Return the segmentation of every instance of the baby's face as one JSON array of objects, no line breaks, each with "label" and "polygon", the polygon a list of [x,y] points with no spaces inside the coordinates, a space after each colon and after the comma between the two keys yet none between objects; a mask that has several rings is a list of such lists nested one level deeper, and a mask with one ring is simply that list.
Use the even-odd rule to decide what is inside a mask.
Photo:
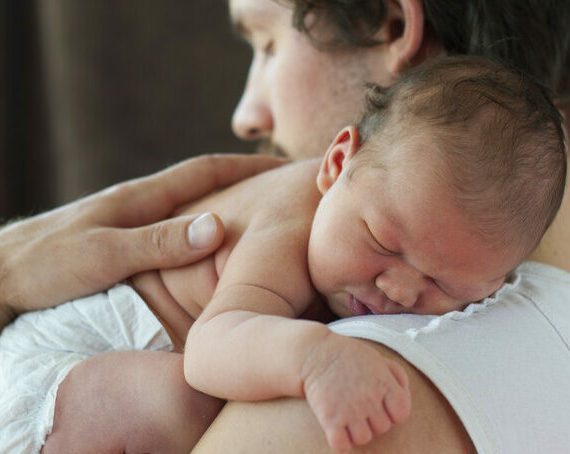
[{"label": "baby's face", "polygon": [[518,254],[492,247],[472,231],[461,212],[454,204],[450,192],[433,171],[433,163],[416,161],[407,164],[387,165],[382,168],[363,165],[349,178],[346,171],[354,161],[344,166],[340,175],[324,195],[316,213],[309,243],[309,270],[316,289],[326,297],[333,312],[342,317],[355,315],[400,313],[439,314],[464,308],[466,304],[480,300],[495,292],[502,284],[507,273],[515,267],[522,258]]}]

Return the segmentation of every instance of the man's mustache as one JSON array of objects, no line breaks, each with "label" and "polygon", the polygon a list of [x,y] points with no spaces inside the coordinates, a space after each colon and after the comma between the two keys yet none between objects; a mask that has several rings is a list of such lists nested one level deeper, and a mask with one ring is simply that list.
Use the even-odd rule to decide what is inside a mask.
[{"label": "man's mustache", "polygon": [[289,156],[283,148],[277,144],[269,140],[261,140],[258,144],[256,149],[257,153],[279,157],[283,157],[287,158]]}]

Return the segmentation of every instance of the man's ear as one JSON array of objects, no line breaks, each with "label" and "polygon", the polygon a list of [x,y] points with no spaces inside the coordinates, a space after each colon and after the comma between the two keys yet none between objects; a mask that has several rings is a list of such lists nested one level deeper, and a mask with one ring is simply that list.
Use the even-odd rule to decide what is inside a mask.
[{"label": "man's ear", "polygon": [[440,47],[435,45],[427,34],[424,25],[425,18],[422,0],[385,0],[387,11],[386,19],[379,33],[379,39],[386,44],[387,54],[385,63],[390,74],[395,78],[409,67],[420,63],[428,57],[440,51]]},{"label": "man's ear", "polygon": [[320,192],[324,195],[328,190],[337,180],[348,162],[353,158],[360,148],[360,138],[358,130],[355,126],[350,126],[342,129],[337,135],[329,147],[323,159],[317,178],[317,186]]}]

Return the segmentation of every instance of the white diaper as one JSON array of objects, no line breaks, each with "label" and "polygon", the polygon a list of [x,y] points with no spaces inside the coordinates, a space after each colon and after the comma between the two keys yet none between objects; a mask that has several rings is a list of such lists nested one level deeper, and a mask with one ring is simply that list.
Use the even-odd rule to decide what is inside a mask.
[{"label": "white diaper", "polygon": [[71,369],[83,360],[101,352],[134,350],[171,351],[172,344],[166,332],[137,293],[130,286],[118,285],[106,292],[69,302],[55,308],[25,314],[3,330],[0,336],[0,453],[38,453],[52,428],[56,395],[59,385]]}]

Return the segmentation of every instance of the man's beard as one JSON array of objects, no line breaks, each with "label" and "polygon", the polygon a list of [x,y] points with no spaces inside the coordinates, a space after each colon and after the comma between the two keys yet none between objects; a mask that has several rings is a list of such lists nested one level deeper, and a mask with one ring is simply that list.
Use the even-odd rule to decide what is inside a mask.
[{"label": "man's beard", "polygon": [[289,156],[284,150],[284,149],[275,143],[268,140],[263,140],[258,143],[256,150],[257,153],[279,157],[283,157],[288,158]]}]

